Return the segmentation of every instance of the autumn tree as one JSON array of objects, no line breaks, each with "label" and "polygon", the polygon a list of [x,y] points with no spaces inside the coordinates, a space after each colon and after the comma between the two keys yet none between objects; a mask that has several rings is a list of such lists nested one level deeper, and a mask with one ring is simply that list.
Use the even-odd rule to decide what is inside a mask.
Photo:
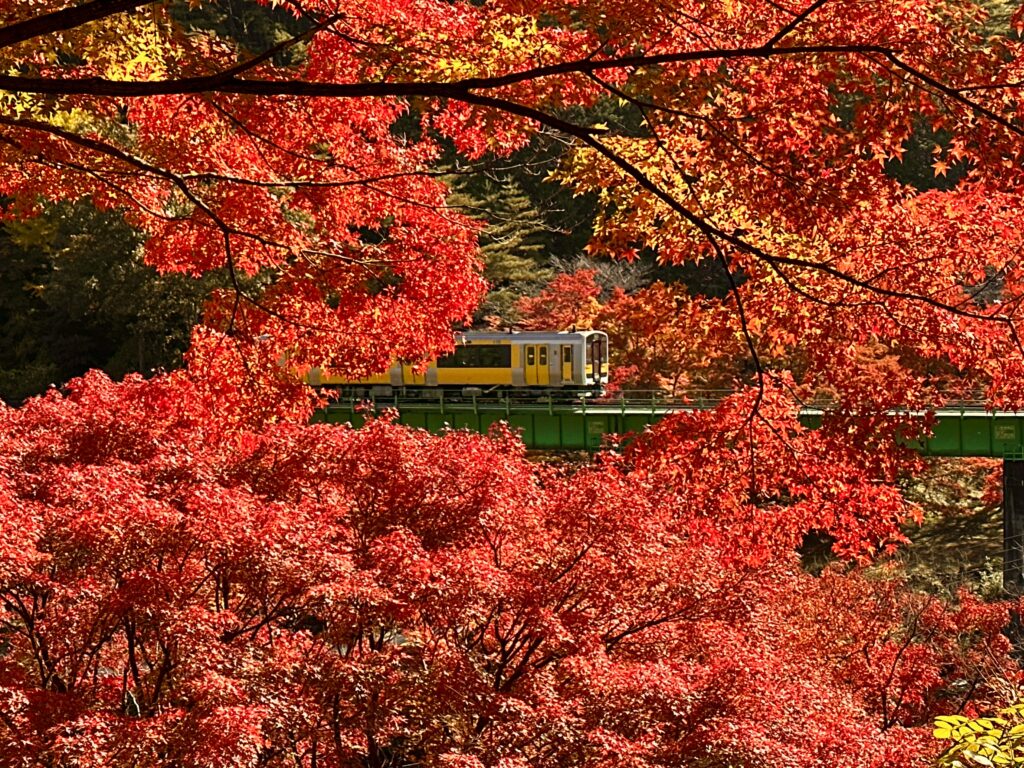
[{"label": "autumn tree", "polygon": [[[749,351],[739,330],[731,327],[727,319],[728,309],[721,301],[691,293],[684,284],[656,282],[629,293],[617,286],[603,302],[594,269],[556,275],[536,296],[521,298],[516,306],[519,325],[526,329],[545,329],[598,328],[608,333],[610,342],[610,392],[617,395],[632,390],[663,393],[680,396],[704,390],[717,396],[750,381]],[[791,352],[790,345],[780,351]]]},{"label": "autumn tree", "polygon": [[553,329],[566,330],[571,328],[588,329],[593,327],[601,306],[598,299],[601,290],[594,280],[595,274],[594,270],[581,270],[576,272],[559,274],[535,296],[521,298],[516,307],[520,325],[527,330]]},{"label": "autumn tree", "polygon": [[939,747],[930,736],[931,717],[959,709],[969,714],[1000,706],[998,681],[1015,682],[1019,674],[1002,633],[1009,607],[979,603],[966,594],[952,604],[906,590],[897,575],[836,568],[817,578],[801,571],[793,546],[808,526],[832,533],[845,557],[862,559],[900,539],[899,521],[912,512],[885,480],[885,463],[866,464],[854,450],[837,456],[826,435],[801,429],[785,399],[768,394],[756,432],[738,440],[729,438],[748,416],[753,391],[710,411],[673,418],[621,456],[608,455],[593,466],[569,472],[526,462],[521,444],[509,433],[432,435],[376,420],[361,429],[284,422],[255,431],[225,426],[211,380],[182,373],[116,384],[97,373],[0,415],[0,766],[372,766],[676,766],[681,765],[908,766]]}]

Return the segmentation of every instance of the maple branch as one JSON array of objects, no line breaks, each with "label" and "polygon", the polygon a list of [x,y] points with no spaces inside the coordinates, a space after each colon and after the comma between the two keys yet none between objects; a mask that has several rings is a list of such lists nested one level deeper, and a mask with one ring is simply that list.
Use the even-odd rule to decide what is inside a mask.
[{"label": "maple branch", "polygon": [[1007,89],[1018,89],[1024,86],[1024,81],[1006,81],[994,83],[964,86],[954,89],[957,93],[963,93]]},{"label": "maple branch", "polygon": [[869,280],[860,279],[829,265],[800,258],[771,255],[754,246],[744,244],[744,249],[761,259],[773,263],[790,265],[820,271],[858,288],[880,295],[924,304],[955,315],[988,322],[1008,323],[1011,319],[1004,315],[988,314],[966,310],[954,305],[935,299],[928,295],[887,288],[874,284]]},{"label": "maple branch", "polygon": [[[748,424],[758,412],[765,394],[764,370],[758,354],[755,341],[751,333],[743,301],[736,281],[730,266],[728,258],[720,243],[712,235],[707,235],[706,239],[715,251],[718,259],[722,266],[728,280],[730,291],[736,302],[737,314],[744,339],[750,353],[752,362],[756,370],[758,392],[748,418]],[[753,438],[750,443],[753,447]]]},{"label": "maple branch", "polygon": [[279,43],[221,72],[217,76],[225,76],[231,78],[249,71],[270,60],[275,56],[310,38],[343,17],[343,14],[338,13],[327,17],[310,28]]},{"label": "maple branch", "polygon": [[[341,16],[330,16],[312,28],[246,61],[210,75],[152,81],[119,81],[95,77],[71,79],[0,75],[0,89],[14,92],[125,97],[211,92],[264,95],[351,97],[421,96],[461,99],[470,90],[489,90],[563,74],[588,74],[607,69],[636,68],[711,60],[823,54],[881,55],[894,66],[958,102],[975,110],[1015,133],[1024,135],[1024,129],[980,104],[965,97],[961,89],[951,87],[904,61],[889,47],[870,44],[810,45],[779,48],[775,45],[828,0],[816,0],[762,46],[626,56],[595,60],[592,54],[586,58],[536,67],[505,75],[467,78],[447,83],[434,81],[404,82],[335,83],[294,80],[244,80],[236,77],[277,53],[318,32],[329,29]],[[87,22],[147,4],[152,0],[96,0],[90,3],[0,28],[0,48],[49,32],[73,28]]]},{"label": "maple branch", "polygon": [[[306,179],[282,179],[275,181],[263,181],[213,172],[200,172],[181,174],[178,176],[185,180],[215,182],[270,189],[295,188],[342,188],[354,186],[371,186],[376,183],[407,178],[443,178],[472,172],[415,170],[417,171],[398,172],[345,180],[329,181],[318,181]],[[449,206],[453,207],[464,208],[467,206]]]},{"label": "maple branch", "polygon": [[1011,339],[1017,350],[1024,357],[1024,344],[1017,329],[1016,324],[1011,318],[1007,322],[1008,329]]},{"label": "maple branch", "polygon": [[770,270],[780,278],[787,288],[811,302],[833,309],[857,307],[869,307],[884,306],[884,302],[878,301],[852,301],[845,299],[827,299],[814,295],[794,281],[788,274],[777,265],[770,262],[766,264]]},{"label": "maple branch", "polygon": [[180,177],[166,169],[149,163],[105,142],[67,130],[46,122],[29,118],[13,118],[0,114],[0,125],[6,125],[13,128],[22,129],[48,134],[96,153],[119,161],[150,174],[172,182],[191,198],[191,191]]},{"label": "maple branch", "polygon": [[89,2],[0,27],[0,48],[6,48],[39,36],[70,30],[88,23],[133,10],[141,6],[153,4],[155,0],[94,0]]},{"label": "maple branch", "polygon": [[673,612],[637,623],[628,626],[624,629],[614,634],[605,633],[601,638],[604,644],[606,653],[611,654],[622,640],[629,636],[650,628],[677,621],[695,620],[697,618],[687,614],[693,609],[692,604]]},{"label": "maple branch", "polygon": [[253,149],[267,165],[271,165],[262,148],[257,144],[265,144],[277,151],[294,158],[310,162],[317,162],[329,166],[331,165],[326,159],[317,157],[311,153],[300,152],[284,146],[261,133],[254,131],[251,127],[241,120],[226,107],[214,99],[208,99],[207,103],[241,133],[248,137],[252,143]]},{"label": "maple branch", "polygon": [[18,740],[22,740],[24,738],[22,732],[12,718],[2,709],[0,709],[0,722],[3,722],[12,733]]},{"label": "maple branch", "polygon": [[767,48],[772,48],[792,32],[816,10],[824,5],[829,0],[816,0],[812,4],[799,13],[788,23],[784,26],[765,44]]},{"label": "maple branch", "polygon": [[[716,238],[706,233],[704,237],[714,250],[726,276],[731,294],[735,300],[740,328],[756,371],[758,392],[746,423],[751,429],[751,456],[752,490],[757,480],[754,476],[752,420],[758,413],[765,394],[764,371],[757,349],[755,341],[751,333],[744,304],[727,256]],[[668,150],[662,137],[644,109],[640,107],[641,113],[651,130],[659,147],[669,158],[676,171],[683,180],[699,207],[703,209],[691,178],[680,166],[676,156]],[[701,210],[701,217],[707,221],[708,216],[706,210]]]},{"label": "maple branch", "polygon": [[889,688],[906,653],[917,638],[918,626],[921,618],[924,614],[928,604],[920,608],[918,612],[913,615],[909,626],[899,648],[892,661],[885,680],[881,683],[880,690],[882,705],[882,731],[888,730],[895,722],[895,715],[902,703],[900,697],[891,711],[893,716],[890,719],[889,696]]},{"label": "maple branch", "polygon": [[[650,126],[653,133],[657,134],[656,128],[647,115],[647,110],[662,112],[690,120],[696,120],[732,147],[754,165],[783,180],[796,190],[811,189],[809,183],[798,179],[781,168],[774,167],[756,155],[733,136],[728,133],[709,117],[641,99],[604,80],[596,74],[591,73],[587,76],[610,93],[634,105]],[[686,173],[680,168],[675,157],[667,148],[663,148],[682,179],[689,184],[690,174]],[[836,196],[829,193],[828,198],[835,200]]]},{"label": "maple branch", "polygon": [[884,49],[878,52],[899,69],[958,103],[975,111],[1014,133],[1018,135],[1024,136],[1024,128],[981,104],[964,96],[960,90],[947,85],[921,70],[902,61],[893,51]]},{"label": "maple branch", "polygon": [[450,82],[428,81],[341,83],[298,80],[242,79],[233,76],[231,69],[209,75],[150,81],[121,81],[95,77],[68,79],[0,75],[0,89],[16,92],[62,95],[85,95],[119,97],[133,97],[212,92],[258,95],[341,97],[346,98],[383,97],[432,97],[461,99],[468,91],[497,89],[517,84],[565,74],[583,74],[611,69],[641,68],[668,64],[743,58],[762,58],[822,54],[866,54],[891,55],[891,49],[875,45],[820,45],[779,48],[763,46],[627,56],[599,60],[581,59],[537,67],[505,75],[467,78]]},{"label": "maple branch", "polygon": [[[260,181],[208,172],[202,172],[178,175],[182,180],[200,180],[221,181],[254,187],[275,188],[339,188],[351,186],[361,186],[383,196],[405,204],[424,208],[435,211],[453,209],[457,206],[431,204],[401,195],[378,186],[376,182],[415,177],[428,178],[442,178],[453,175],[469,174],[473,171],[430,171],[419,169],[412,171],[366,176],[361,168],[349,164],[324,161],[320,161],[314,156],[296,152],[280,145],[271,139],[253,131],[227,109],[211,100],[209,104],[255,143],[264,143],[279,151],[300,159],[324,162],[328,168],[340,167],[359,177],[351,180],[323,181],[284,179],[276,181]],[[253,147],[267,165],[271,165],[260,147]]]},{"label": "maple branch", "polygon": [[34,161],[40,165],[58,170],[62,166],[76,170],[88,177],[93,178],[99,183],[115,192],[152,218],[168,222],[185,220],[187,217],[179,215],[170,215],[154,209],[137,198],[130,190],[108,178],[108,175],[123,175],[110,171],[102,171],[77,163],[66,160],[56,163],[50,162],[41,157],[37,157]]},{"label": "maple branch", "polygon": [[0,115],[0,125],[4,125],[43,132],[115,159],[169,181],[199,210],[203,212],[222,233],[225,250],[225,264],[232,287],[237,296],[228,335],[235,320],[240,299],[244,300],[262,311],[287,323],[312,330],[327,331],[334,330],[324,326],[301,323],[274,310],[248,294],[242,286],[236,269],[231,240],[232,235],[252,240],[272,248],[287,249],[284,245],[230,225],[202,199],[194,193],[182,177],[163,168],[158,167],[104,142],[88,138],[41,121],[12,118]]}]

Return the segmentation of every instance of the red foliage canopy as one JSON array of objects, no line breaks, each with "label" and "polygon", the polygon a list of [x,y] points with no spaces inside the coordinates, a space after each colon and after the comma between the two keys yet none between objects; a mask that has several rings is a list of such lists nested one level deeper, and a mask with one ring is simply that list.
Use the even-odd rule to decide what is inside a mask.
[{"label": "red foliage canopy", "polygon": [[208,395],[182,374],[115,384],[93,373],[69,387],[0,417],[0,766],[383,766],[412,763],[459,766],[661,766],[763,763],[795,767],[911,765],[923,747],[931,715],[991,700],[991,680],[1017,678],[1002,634],[1008,608],[963,597],[954,605],[905,590],[897,577],[835,569],[818,578],[801,571],[792,548],[807,527],[830,531],[850,552],[863,552],[898,535],[897,521],[907,513],[895,492],[877,483],[882,469],[829,453],[823,437],[802,431],[780,403],[765,403],[756,464],[742,430],[749,401],[668,422],[619,458],[608,456],[593,466],[559,470],[527,463],[517,440],[500,430],[489,438],[457,431],[439,438],[377,420],[360,429],[280,424],[258,432],[225,429],[208,408]]}]

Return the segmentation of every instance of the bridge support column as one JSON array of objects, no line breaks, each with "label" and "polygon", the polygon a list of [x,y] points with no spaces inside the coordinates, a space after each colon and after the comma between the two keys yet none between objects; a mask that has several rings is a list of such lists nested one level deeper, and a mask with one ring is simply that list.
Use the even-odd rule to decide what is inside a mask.
[{"label": "bridge support column", "polygon": [[1004,459],[1003,477],[1003,586],[1005,591],[1013,595],[1024,595],[1024,461],[1018,460]]}]

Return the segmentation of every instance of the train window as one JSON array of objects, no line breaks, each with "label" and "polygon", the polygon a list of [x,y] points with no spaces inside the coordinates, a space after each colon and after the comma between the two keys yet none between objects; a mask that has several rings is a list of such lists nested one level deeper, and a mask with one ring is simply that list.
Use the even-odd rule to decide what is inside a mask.
[{"label": "train window", "polygon": [[439,358],[436,363],[438,368],[511,368],[511,345],[500,345],[458,346],[453,354],[445,357]]},{"label": "train window", "polygon": [[526,363],[529,367],[535,365],[535,346],[526,346]]},{"label": "train window", "polygon": [[541,346],[538,348],[539,360],[539,365],[545,366],[548,365],[548,348],[545,346]]}]

